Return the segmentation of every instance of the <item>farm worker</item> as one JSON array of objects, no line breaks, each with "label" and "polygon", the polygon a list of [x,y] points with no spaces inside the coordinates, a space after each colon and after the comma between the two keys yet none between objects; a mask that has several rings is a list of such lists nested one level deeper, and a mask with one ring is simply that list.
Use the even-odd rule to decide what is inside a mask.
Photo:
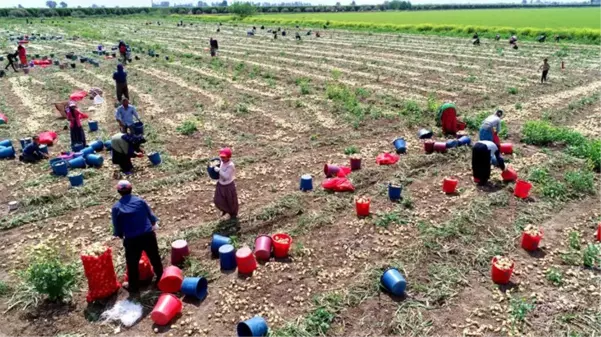
[{"label": "farm worker", "polygon": [[477,32],[475,32],[472,38],[475,39],[479,39],[479,36]]},{"label": "farm worker", "polygon": [[158,282],[162,276],[163,270],[155,232],[158,228],[157,224],[158,220],[147,203],[142,198],[132,195],[132,184],[126,180],[122,180],[117,183],[117,191],[121,196],[120,200],[113,205],[111,214],[113,227],[113,234],[115,238],[123,239],[123,245],[125,249],[125,256],[128,273],[128,291],[133,295],[139,291],[139,263],[142,253],[145,252],[151,263]]},{"label": "farm worker", "polygon": [[284,29],[282,32],[282,36],[286,36],[286,32]]},{"label": "farm worker", "polygon": [[274,39],[277,39],[277,32],[274,31],[273,33]]},{"label": "farm worker", "polygon": [[125,43],[121,40],[120,42],[119,40],[118,48],[120,55],[120,57],[124,60],[122,61],[125,65],[127,61],[127,47]]},{"label": "farm worker", "polygon": [[131,134],[119,132],[111,137],[112,159],[113,164],[119,165],[122,172],[127,175],[133,174],[133,165],[131,161],[131,158],[144,156],[144,152],[141,148],[141,144],[146,141],[140,136],[136,136]]},{"label": "farm worker", "polygon": [[320,37],[320,33],[317,31],[315,34],[315,35],[318,39]]},{"label": "farm worker", "polygon": [[32,142],[24,147],[22,155],[19,156],[19,160],[28,163],[35,163],[40,160],[48,158],[48,155],[40,151],[39,145],[40,145],[38,136],[32,136]]},{"label": "farm worker", "polygon": [[22,45],[19,45],[17,49],[18,54],[20,61],[21,66],[24,67],[27,65],[27,61],[26,50]]},{"label": "farm worker", "polygon": [[443,134],[448,135],[455,135],[459,131],[465,129],[465,123],[461,121],[457,118],[457,111],[455,105],[452,103],[445,103],[438,109],[436,124],[442,128]]},{"label": "farm worker", "polygon": [[127,129],[131,128],[134,123],[134,116],[139,122],[140,120],[138,113],[135,106],[129,104],[129,100],[127,97],[122,99],[122,105],[116,110],[115,115],[116,120],[118,123],[123,133],[127,132]]},{"label": "farm worker", "polygon": [[546,83],[547,81],[547,76],[550,69],[550,65],[548,63],[548,59],[546,58],[545,57],[544,62],[539,68],[539,72],[541,69],[542,71],[541,83]]},{"label": "farm worker", "polygon": [[296,40],[301,40],[301,37],[299,32],[296,32],[295,36]]},{"label": "farm worker", "polygon": [[496,113],[489,116],[483,121],[479,131],[479,139],[485,141],[493,141],[498,144],[499,140],[497,135],[500,130],[501,124],[501,119],[503,115],[503,110],[499,109]]},{"label": "farm worker", "polygon": [[218,42],[215,38],[214,40],[211,36],[210,41],[210,53],[212,57],[215,57],[218,50]]},{"label": "farm worker", "polygon": [[219,177],[214,196],[214,203],[219,210],[222,211],[222,215],[229,214],[231,219],[236,219],[238,214],[239,206],[236,187],[234,180],[235,178],[235,168],[234,164],[231,160],[232,152],[230,148],[223,148],[219,153],[221,163],[219,167],[214,167],[214,170],[219,173]]},{"label": "farm worker", "polygon": [[505,166],[504,161],[496,144],[491,141],[484,141],[480,140],[473,145],[472,152],[472,168],[474,180],[476,182],[480,185],[485,185],[490,178],[491,168],[491,164],[498,167],[503,170],[505,170]]},{"label": "farm worker", "polygon": [[125,72],[122,64],[117,64],[117,71],[113,73],[113,79],[116,83],[116,93],[118,101],[122,101],[123,96],[129,100],[129,95],[127,81],[127,72]]},{"label": "farm worker", "polygon": [[545,42],[546,38],[546,36],[547,35],[543,34],[537,37],[537,41],[541,43],[544,42]]},{"label": "farm worker", "polygon": [[518,39],[517,38],[514,34],[513,37],[512,35],[509,41],[509,44],[512,45],[516,43]]},{"label": "farm worker", "polygon": [[84,117],[78,108],[74,101],[70,101],[65,108],[65,112],[69,123],[71,143],[72,147],[75,144],[82,144],[85,148],[86,142],[85,133],[82,126],[81,121],[82,117]]},{"label": "farm worker", "polygon": [[16,73],[18,71],[15,65],[16,60],[17,62],[18,52],[14,52],[16,53],[8,53],[7,55],[7,59],[8,63],[4,69],[5,70],[9,69],[7,68],[11,66]]},{"label": "farm worker", "polygon": [[260,29],[263,30],[265,29],[264,25],[262,25]]},{"label": "farm worker", "polygon": [[495,39],[495,41],[499,41],[501,37],[499,34],[496,34]]}]

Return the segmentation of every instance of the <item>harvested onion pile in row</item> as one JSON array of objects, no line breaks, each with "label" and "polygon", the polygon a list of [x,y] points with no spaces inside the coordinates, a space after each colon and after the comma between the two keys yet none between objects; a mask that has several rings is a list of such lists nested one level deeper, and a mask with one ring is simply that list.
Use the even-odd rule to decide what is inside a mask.
[{"label": "harvested onion pile in row", "polygon": [[506,257],[503,257],[497,256],[497,259],[494,264],[495,266],[496,267],[501,270],[510,270],[513,264],[512,260]]},{"label": "harvested onion pile in row", "polygon": [[356,198],[356,202],[359,203],[363,204],[365,203],[369,203],[370,198],[364,197],[363,196],[361,197]]},{"label": "harvested onion pile in row", "polygon": [[542,234],[539,229],[538,227],[531,225],[527,225],[524,230],[524,232],[532,236],[539,236]]}]

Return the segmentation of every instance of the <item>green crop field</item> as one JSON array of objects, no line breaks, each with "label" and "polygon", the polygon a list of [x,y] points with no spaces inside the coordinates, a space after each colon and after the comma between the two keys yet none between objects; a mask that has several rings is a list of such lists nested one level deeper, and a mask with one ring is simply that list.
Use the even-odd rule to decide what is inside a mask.
[{"label": "green crop field", "polygon": [[601,20],[601,13],[599,8],[559,8],[537,9],[508,9],[462,10],[420,11],[370,12],[362,13],[358,12],[346,13],[314,13],[268,14],[269,19],[318,20],[323,20],[388,24],[435,24],[487,26],[520,28],[524,27],[543,28],[588,28],[599,29]]}]

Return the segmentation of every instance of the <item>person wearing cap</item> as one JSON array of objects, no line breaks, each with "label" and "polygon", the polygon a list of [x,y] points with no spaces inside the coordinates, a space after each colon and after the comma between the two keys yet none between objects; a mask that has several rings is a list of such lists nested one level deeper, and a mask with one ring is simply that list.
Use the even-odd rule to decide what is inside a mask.
[{"label": "person wearing cap", "polygon": [[112,159],[113,164],[119,165],[122,172],[127,175],[131,174],[133,171],[133,165],[131,161],[131,158],[144,156],[144,152],[141,146],[145,141],[143,137],[120,132],[111,137]]},{"label": "person wearing cap", "polygon": [[499,146],[499,140],[497,135],[500,131],[501,125],[501,119],[503,115],[503,110],[499,109],[493,114],[487,117],[482,123],[479,132],[479,139],[482,140],[492,141]]},{"label": "person wearing cap", "polygon": [[505,166],[504,161],[500,154],[499,148],[494,142],[487,140],[481,140],[476,142],[472,148],[472,168],[474,180],[476,182],[480,185],[485,185],[490,178],[491,170],[491,164],[498,167],[503,170],[505,170]]},{"label": "person wearing cap", "polygon": [[218,209],[222,212],[222,216],[229,213],[231,219],[236,219],[238,214],[239,206],[236,187],[234,180],[235,180],[235,166],[231,159],[232,153],[231,149],[225,148],[219,151],[221,162],[220,166],[214,167],[214,170],[219,173],[219,178],[216,187],[214,198],[214,203]]},{"label": "person wearing cap", "polygon": [[155,231],[158,227],[157,223],[158,219],[154,214],[146,201],[139,197],[132,195],[132,184],[126,180],[120,180],[117,185],[117,191],[121,196],[120,200],[113,205],[111,213],[114,238],[118,238],[123,239],[123,245],[125,249],[125,256],[128,273],[129,293],[137,293],[139,290],[139,262],[143,251],[146,253],[151,263],[158,282],[162,276],[163,268],[159,252]]},{"label": "person wearing cap", "polygon": [[116,110],[115,114],[115,118],[118,123],[120,128],[123,133],[127,132],[127,129],[131,127],[134,123],[134,118],[140,122],[140,119],[137,111],[135,106],[129,104],[129,100],[126,96],[122,101],[122,105]]},{"label": "person wearing cap", "polygon": [[85,133],[81,123],[81,120],[84,116],[80,111],[74,101],[70,101],[65,108],[65,112],[69,123],[71,143],[71,147],[75,144],[81,144],[86,148],[86,142]]}]

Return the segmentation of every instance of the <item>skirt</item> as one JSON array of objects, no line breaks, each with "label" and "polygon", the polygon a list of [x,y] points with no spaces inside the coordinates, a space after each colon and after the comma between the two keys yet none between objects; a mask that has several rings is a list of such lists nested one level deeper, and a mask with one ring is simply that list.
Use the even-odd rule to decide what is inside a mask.
[{"label": "skirt", "polygon": [[214,203],[219,210],[230,215],[233,219],[238,215],[239,205],[236,188],[235,181],[227,185],[223,185],[217,182],[214,198]]},{"label": "skirt", "polygon": [[473,177],[479,180],[479,184],[486,184],[490,178],[491,170],[491,155],[490,151],[486,145],[478,143],[473,146],[472,151],[472,165]]},{"label": "skirt", "polygon": [[70,129],[71,145],[78,144],[83,144],[84,147],[86,147],[86,142],[85,133],[82,126],[76,126],[71,128]]},{"label": "skirt", "polygon": [[133,169],[133,165],[129,156],[125,154],[123,154],[117,151],[112,151],[112,160],[113,164],[115,164],[119,165],[122,172],[125,173],[131,173]]}]

